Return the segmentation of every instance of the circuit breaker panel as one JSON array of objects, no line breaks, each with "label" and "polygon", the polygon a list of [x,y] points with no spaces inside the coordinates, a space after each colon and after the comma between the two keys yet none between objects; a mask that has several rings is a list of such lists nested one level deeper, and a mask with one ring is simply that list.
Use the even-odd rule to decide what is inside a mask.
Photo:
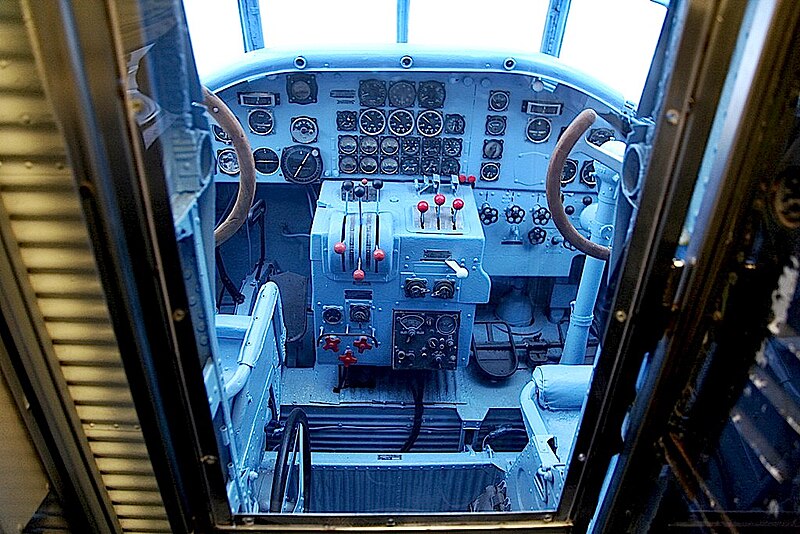
[{"label": "circuit breaker panel", "polygon": [[490,280],[483,267],[484,235],[472,187],[455,179],[433,177],[405,183],[385,183],[381,180],[329,181],[323,183],[312,228],[311,251],[313,298],[317,363],[324,364],[390,366],[396,369],[452,369],[467,363],[476,305],[489,300]]}]

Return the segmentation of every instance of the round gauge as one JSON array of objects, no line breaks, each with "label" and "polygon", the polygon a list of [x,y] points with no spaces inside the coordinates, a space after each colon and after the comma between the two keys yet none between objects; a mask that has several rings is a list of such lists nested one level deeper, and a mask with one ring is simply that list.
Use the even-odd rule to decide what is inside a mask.
[{"label": "round gauge", "polygon": [[316,141],[318,132],[315,120],[310,117],[302,116],[293,119],[291,123],[290,129],[292,137],[296,142],[307,144],[312,143]]},{"label": "round gauge", "polygon": [[397,139],[393,137],[386,137],[381,140],[380,147],[381,152],[386,155],[393,155],[398,153],[400,145]]},{"label": "round gauge", "polygon": [[304,103],[310,101],[312,96],[313,90],[309,82],[305,79],[299,79],[295,78],[290,85],[289,93],[293,101]]},{"label": "round gauge", "polygon": [[403,157],[401,160],[401,170],[402,174],[407,175],[415,175],[419,174],[420,167],[420,163],[418,158],[412,157]]},{"label": "round gauge", "polygon": [[226,174],[231,175],[238,174],[240,169],[237,157],[235,151],[231,148],[227,148],[217,152],[217,161],[220,171]]},{"label": "round gauge", "polygon": [[450,157],[444,157],[441,162],[440,174],[445,175],[458,175],[460,170],[460,165],[457,159]]},{"label": "round gauge", "polygon": [[356,152],[358,145],[357,139],[351,135],[344,135],[339,137],[338,144],[338,148],[341,153],[346,154],[352,154]]},{"label": "round gauge", "polygon": [[398,109],[391,112],[388,118],[388,127],[390,132],[394,135],[402,137],[407,135],[413,131],[414,127],[414,116],[410,111],[403,109]]},{"label": "round gauge", "polygon": [[219,141],[226,144],[231,144],[231,140],[227,133],[219,126],[215,124],[212,124],[212,131],[215,138]]},{"label": "round gauge", "polygon": [[420,149],[420,143],[419,138],[415,137],[409,137],[402,140],[402,149],[404,154],[413,155],[418,153]]},{"label": "round gauge", "polygon": [[258,148],[253,153],[255,166],[257,171],[263,174],[268,175],[274,174],[278,170],[280,163],[279,157],[275,151],[269,148]]},{"label": "round gauge", "polygon": [[321,176],[323,168],[323,162],[319,150],[315,147],[304,145],[293,145],[283,149],[281,157],[281,168],[284,178],[292,183],[305,184],[310,183],[316,180]]},{"label": "round gauge", "polygon": [[365,156],[360,159],[360,169],[362,173],[369,174],[373,174],[377,171],[378,167],[378,163],[375,157],[369,156]]},{"label": "round gauge", "polygon": [[485,130],[487,135],[498,136],[504,135],[506,127],[506,118],[502,116],[488,116],[486,122]]},{"label": "round gauge", "polygon": [[385,81],[370,79],[372,80],[362,80],[359,84],[359,94],[360,104],[366,107],[381,106],[385,105],[387,93]]},{"label": "round gauge", "polygon": [[456,331],[457,327],[457,321],[453,316],[449,315],[443,315],[438,318],[436,322],[436,326],[437,332],[444,335],[448,335],[452,334]]},{"label": "round gauge", "polygon": [[360,149],[362,154],[376,154],[378,150],[378,142],[375,138],[371,137],[360,137]]},{"label": "round gauge", "polygon": [[562,171],[561,178],[561,186],[566,185],[572,182],[575,178],[578,170],[577,163],[575,160],[567,159],[564,164]]},{"label": "round gauge", "polygon": [[423,138],[422,141],[422,155],[427,156],[438,156],[441,151],[441,139],[437,138]]},{"label": "round gauge", "polygon": [[439,159],[435,157],[424,157],[421,161],[421,174],[428,176],[435,174],[439,174]]},{"label": "round gauge", "polygon": [[445,138],[443,141],[443,153],[448,156],[454,157],[458,157],[461,155],[462,145],[462,140],[459,138]]},{"label": "round gauge", "polygon": [[500,168],[498,163],[490,162],[486,162],[481,165],[480,178],[485,181],[496,181],[499,177]]},{"label": "round gauge", "polygon": [[483,152],[483,157],[489,159],[498,159],[502,157],[503,149],[503,141],[501,140],[490,139],[484,141]]},{"label": "round gauge", "polygon": [[528,140],[534,143],[542,143],[547,141],[550,136],[552,127],[551,123],[547,118],[541,117],[535,117],[530,119],[526,128],[526,136]]},{"label": "round gauge", "polygon": [[591,188],[595,187],[597,184],[594,165],[593,161],[585,161],[581,169],[580,176],[580,181],[587,186]]},{"label": "round gauge", "polygon": [[379,109],[371,108],[372,109],[367,109],[361,112],[359,119],[359,125],[360,129],[364,134],[371,135],[377,135],[383,132],[386,122],[383,112]]},{"label": "round gauge", "polygon": [[399,168],[399,164],[396,158],[392,157],[386,157],[381,160],[380,165],[380,170],[382,174],[396,174]]},{"label": "round gauge", "polygon": [[337,116],[336,120],[337,130],[342,131],[355,131],[357,128],[357,119],[358,115],[356,111],[337,111]]},{"label": "round gauge", "polygon": [[441,133],[443,128],[443,117],[438,111],[428,110],[420,113],[417,119],[417,129],[420,134],[427,137],[432,137]]},{"label": "round gauge", "polygon": [[419,104],[421,107],[430,109],[443,107],[446,96],[445,87],[443,83],[436,81],[427,81],[419,83],[418,98]]},{"label": "round gauge", "polygon": [[390,106],[397,107],[408,107],[413,105],[416,98],[416,90],[412,82],[404,81],[400,81],[390,85],[388,93]]},{"label": "round gauge", "polygon": [[343,318],[343,313],[341,308],[335,307],[328,307],[323,310],[322,318],[325,322],[329,324],[337,324],[341,322]]},{"label": "round gauge", "polygon": [[353,156],[345,156],[340,159],[339,164],[339,168],[341,172],[347,174],[351,174],[356,172],[358,168],[358,164],[356,160]]},{"label": "round gauge", "polygon": [[464,133],[465,129],[465,120],[463,116],[458,114],[448,114],[445,118],[444,129],[446,134],[453,134],[460,135]]},{"label": "round gauge", "polygon": [[489,98],[489,109],[493,111],[504,111],[508,108],[509,102],[509,96],[508,92],[502,91],[491,91]]},{"label": "round gauge", "polygon": [[270,111],[259,109],[255,109],[248,114],[248,123],[251,131],[256,134],[261,135],[267,135],[273,131],[274,123],[273,116]]}]

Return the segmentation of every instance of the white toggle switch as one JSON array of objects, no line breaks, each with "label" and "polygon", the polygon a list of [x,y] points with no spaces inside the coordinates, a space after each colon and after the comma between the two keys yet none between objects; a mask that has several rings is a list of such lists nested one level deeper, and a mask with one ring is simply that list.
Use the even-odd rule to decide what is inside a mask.
[{"label": "white toggle switch", "polygon": [[469,274],[469,271],[454,260],[452,259],[448,259],[444,262],[454,271],[457,278],[462,279],[467,278]]}]

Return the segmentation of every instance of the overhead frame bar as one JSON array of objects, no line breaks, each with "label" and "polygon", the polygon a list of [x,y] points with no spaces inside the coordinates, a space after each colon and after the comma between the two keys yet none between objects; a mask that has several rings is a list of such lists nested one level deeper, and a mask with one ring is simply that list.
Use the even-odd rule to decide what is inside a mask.
[{"label": "overhead frame bar", "polygon": [[545,26],[543,30],[540,52],[556,57],[560,56],[561,47],[563,42],[565,30],[571,4],[571,0],[550,0]]},{"label": "overhead frame bar", "polygon": [[244,47],[244,51],[247,52],[264,48],[264,41],[260,10],[260,0],[238,0],[238,7]]}]

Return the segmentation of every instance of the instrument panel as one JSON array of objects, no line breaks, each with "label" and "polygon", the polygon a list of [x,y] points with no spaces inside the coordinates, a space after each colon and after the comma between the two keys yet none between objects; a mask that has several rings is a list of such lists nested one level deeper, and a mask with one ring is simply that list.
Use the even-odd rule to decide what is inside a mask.
[{"label": "instrument panel", "polygon": [[[486,261],[485,270],[491,276],[567,276],[579,252],[557,231],[545,199],[545,177],[549,160],[560,135],[579,112],[590,107],[600,116],[586,138],[598,146],[609,139],[624,139],[631,117],[621,96],[605,88],[594,79],[567,68],[542,54],[523,59],[475,57],[456,51],[436,56],[399,56],[397,51],[377,51],[373,54],[324,52],[299,61],[267,51],[210,84],[237,115],[249,137],[260,184],[319,184],[363,180],[408,183],[441,176],[474,189],[478,218],[485,236],[487,257],[503,259]],[[561,182],[565,212],[580,232],[583,213],[592,213],[598,198],[593,159],[575,150],[563,167]],[[213,127],[217,181],[238,181],[238,163],[229,140],[219,128]]]},{"label": "instrument panel", "polygon": [[[616,112],[582,92],[564,84],[543,84],[538,77],[519,73],[427,72],[334,72],[326,71],[269,75],[229,87],[220,94],[245,126],[254,154],[259,182],[307,184],[327,179],[354,179],[379,176],[387,181],[404,181],[416,176],[449,175],[475,176],[475,188],[542,190],[548,161],[559,135],[575,115],[586,107],[593,107],[602,116],[613,116]],[[594,187],[592,160],[575,158],[565,164],[562,183],[566,192],[590,192]],[[215,124],[213,131],[219,181],[238,180],[238,163],[226,135]],[[601,119],[590,134],[594,141],[622,137],[621,132]]]}]

